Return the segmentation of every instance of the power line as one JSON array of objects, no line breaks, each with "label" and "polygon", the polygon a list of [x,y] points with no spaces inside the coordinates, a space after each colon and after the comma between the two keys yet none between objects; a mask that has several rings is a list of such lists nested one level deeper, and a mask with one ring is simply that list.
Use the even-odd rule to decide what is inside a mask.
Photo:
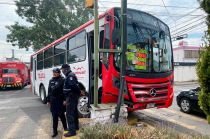
[{"label": "power line", "polygon": [[[180,6],[166,5],[168,6],[159,5],[145,4],[141,4],[129,3],[129,2],[126,4],[131,5],[136,5],[134,6],[139,5],[147,6],[156,7],[164,7],[177,8],[188,8],[186,9],[193,8],[199,8],[197,7],[190,7]],[[119,3],[121,2],[112,2],[104,0],[99,2],[113,3],[121,4]]]},{"label": "power line", "polygon": [[[0,6],[1,4],[8,5],[17,5],[15,3],[1,2],[0,1]],[[177,17],[181,16],[185,16],[185,13],[184,15],[182,14],[172,14],[174,15],[170,15],[170,16]],[[27,4],[17,4],[20,6],[33,6],[37,7],[38,6]],[[155,6],[159,6],[164,7],[160,5],[155,5],[141,4],[137,4],[135,5],[140,5]],[[153,14],[161,16],[168,16],[167,14],[159,14],[153,13]],[[200,15],[194,15],[188,14],[188,16],[196,17],[197,16],[202,16]],[[55,9],[65,9],[62,7],[58,7]],[[108,9],[106,8],[110,8],[112,7],[107,7],[103,6],[103,8]],[[101,2],[109,2],[107,1],[101,1],[100,3],[103,4]],[[168,7],[177,7],[175,6],[165,6]],[[100,10],[101,12],[105,12],[106,11]],[[111,2],[114,3],[120,3],[118,2]],[[153,12],[151,11],[144,11],[147,12]],[[131,2],[130,4],[132,4]]]},{"label": "power line", "polygon": [[[178,34],[179,32],[181,32],[190,28],[194,27],[194,26],[196,26],[196,25],[201,25],[205,23],[205,21],[198,22],[198,23],[191,26],[184,26],[188,28],[185,28],[183,27],[183,29],[177,30],[176,31],[172,31],[172,34]],[[178,32],[178,33],[177,33]]]},{"label": "power line", "polygon": [[176,22],[172,17],[171,15],[170,17],[170,13],[167,8],[165,4],[164,0],[162,0],[162,2],[166,10],[166,11],[171,19],[175,22]]},{"label": "power line", "polygon": [[[192,19],[191,19],[181,22],[175,26],[170,27],[170,29],[172,29],[178,26],[184,24],[182,23],[192,22],[196,22],[198,20],[194,21],[193,20],[198,18],[194,18]],[[198,19],[199,20],[200,20],[206,17],[207,16],[204,16]]]},{"label": "power line", "polygon": [[171,35],[172,36],[178,36],[176,35],[180,36],[177,34],[183,34],[189,31],[190,30],[191,30],[202,25],[204,23],[199,23],[195,25],[188,28],[182,30],[178,32]]},{"label": "power line", "polygon": [[205,28],[203,27],[208,27],[204,24],[202,24],[201,27],[198,28],[196,27],[184,33],[184,34],[189,33],[195,30],[195,29],[198,30]]},{"label": "power line", "polygon": [[[188,31],[188,32],[175,36],[171,36],[171,38],[176,38],[176,37],[185,35],[191,33],[193,30],[194,32],[194,29],[198,30],[202,29],[206,26],[203,26],[199,28],[195,28],[191,30]],[[173,40],[176,41],[178,40]]]},{"label": "power line", "polygon": [[[175,29],[176,30],[171,30],[171,32],[174,32],[180,29],[184,29],[183,28],[188,26],[199,21],[200,21],[202,20],[201,19],[205,18],[203,17],[201,18],[200,18],[197,20],[184,25],[180,27]],[[204,21],[202,21],[202,22],[206,22]]]},{"label": "power line", "polygon": [[198,10],[199,9],[201,8],[200,7],[196,8],[189,12],[185,14],[180,18],[175,21],[178,21],[184,18],[185,17],[189,16],[190,14]]},{"label": "power line", "polygon": [[202,22],[200,23],[199,23],[188,28],[182,30],[176,33],[171,35],[173,37],[178,35],[176,34],[181,34],[185,33],[185,32],[193,29],[197,27],[202,25],[202,24],[206,22]]},{"label": "power line", "polygon": [[[154,15],[161,16],[169,16],[168,14],[164,13],[160,13],[159,11],[159,13],[152,11],[146,10],[143,12],[146,12]],[[170,16],[174,17],[182,17],[186,15],[184,14],[170,14]],[[202,14],[190,14],[187,16],[198,17],[202,16]],[[106,10],[101,10],[101,9],[98,11],[102,12],[106,12]],[[108,9],[112,7],[103,7],[104,9]]]},{"label": "power line", "polygon": [[2,2],[0,2],[0,5],[17,5],[14,3]]}]

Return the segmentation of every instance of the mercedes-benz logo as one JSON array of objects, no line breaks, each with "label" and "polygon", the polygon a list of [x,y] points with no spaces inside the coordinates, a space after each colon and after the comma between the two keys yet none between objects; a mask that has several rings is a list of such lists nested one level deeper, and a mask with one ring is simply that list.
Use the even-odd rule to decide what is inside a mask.
[{"label": "mercedes-benz logo", "polygon": [[150,95],[154,97],[158,94],[157,93],[155,89],[154,88],[150,90]]}]

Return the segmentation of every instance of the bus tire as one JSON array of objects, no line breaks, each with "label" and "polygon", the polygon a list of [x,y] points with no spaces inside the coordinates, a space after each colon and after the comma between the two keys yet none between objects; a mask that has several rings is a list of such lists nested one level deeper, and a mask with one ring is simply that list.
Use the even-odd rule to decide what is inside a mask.
[{"label": "bus tire", "polygon": [[46,98],[46,94],[45,87],[42,85],[41,85],[39,90],[40,98],[43,104],[46,104],[47,102]]},{"label": "bus tire", "polygon": [[81,95],[78,100],[77,111],[78,109],[78,114],[80,118],[89,118],[90,116],[90,111],[88,105],[88,96],[86,92],[85,91],[85,95]]}]

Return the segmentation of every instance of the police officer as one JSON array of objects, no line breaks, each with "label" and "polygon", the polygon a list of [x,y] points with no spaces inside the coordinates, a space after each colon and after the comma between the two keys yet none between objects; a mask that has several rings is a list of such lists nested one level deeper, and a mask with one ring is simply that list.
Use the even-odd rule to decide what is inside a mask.
[{"label": "police officer", "polygon": [[52,114],[53,120],[53,133],[52,137],[56,137],[58,133],[57,131],[58,123],[58,117],[60,118],[63,125],[64,130],[67,130],[66,118],[64,113],[65,111],[64,100],[65,98],[63,92],[64,78],[59,74],[61,73],[59,68],[54,68],[53,71],[53,76],[51,80],[49,82],[48,94],[47,101],[48,105],[50,105],[50,110]]},{"label": "police officer", "polygon": [[65,137],[75,136],[76,134],[76,130],[79,130],[79,123],[78,118],[79,118],[77,109],[79,94],[80,96],[80,90],[78,84],[77,78],[74,73],[70,70],[70,66],[67,64],[63,64],[61,68],[63,73],[66,77],[64,84],[64,91],[63,91],[66,97],[66,112],[68,127],[68,133],[64,134]]}]

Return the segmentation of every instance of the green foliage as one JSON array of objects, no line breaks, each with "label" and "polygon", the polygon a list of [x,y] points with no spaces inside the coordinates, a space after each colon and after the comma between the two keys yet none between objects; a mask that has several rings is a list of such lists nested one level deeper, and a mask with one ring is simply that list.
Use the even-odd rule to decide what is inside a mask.
[{"label": "green foliage", "polygon": [[41,0],[43,1],[37,0],[17,0],[16,3],[17,9],[16,11],[18,15],[27,21],[28,25],[21,25],[20,23],[16,23],[13,25],[6,27],[10,30],[10,34],[7,35],[7,41],[12,43],[13,45],[17,45],[21,48],[33,47],[34,50],[37,50],[45,46],[55,40],[59,38],[84,23],[88,21],[92,17],[93,13],[92,11],[85,8],[84,0]]},{"label": "green foliage", "polygon": [[200,0],[200,5],[203,10],[208,14],[206,21],[208,28],[207,32],[205,32],[204,40],[205,44],[205,48],[201,51],[200,56],[200,58],[197,64],[197,73],[199,80],[200,85],[201,87],[201,91],[199,94],[199,104],[201,108],[207,116],[208,123],[210,124],[210,45],[209,47],[210,43],[210,0]]},{"label": "green foliage", "polygon": [[[200,58],[197,64],[197,73],[199,80],[199,81],[201,88],[201,92],[199,94],[199,104],[201,108],[207,116],[208,117],[210,116],[210,47],[206,47],[201,53]],[[208,118],[208,121],[210,124],[210,118]]]},{"label": "green foliage", "polygon": [[145,125],[143,127],[139,127],[139,128],[126,125],[114,124],[105,124],[107,125],[96,124],[96,125],[84,127],[80,132],[80,138],[83,139],[209,139],[209,137],[202,136],[197,134],[198,135],[188,134],[184,134],[176,131],[172,129],[160,127],[152,127]]}]

